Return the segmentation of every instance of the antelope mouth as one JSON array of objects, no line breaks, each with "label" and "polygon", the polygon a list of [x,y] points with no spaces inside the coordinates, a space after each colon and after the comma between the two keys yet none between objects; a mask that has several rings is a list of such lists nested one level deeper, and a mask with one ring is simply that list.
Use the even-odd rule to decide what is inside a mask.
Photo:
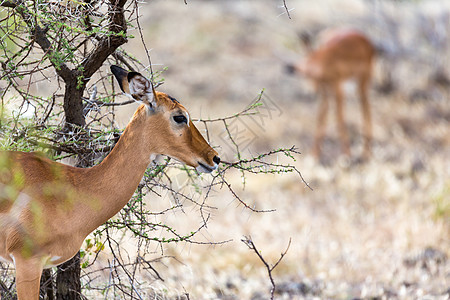
[{"label": "antelope mouth", "polygon": [[196,170],[200,173],[210,173],[216,169],[217,169],[217,165],[212,166],[212,167],[207,165],[203,163],[198,161],[198,167],[197,165]]}]

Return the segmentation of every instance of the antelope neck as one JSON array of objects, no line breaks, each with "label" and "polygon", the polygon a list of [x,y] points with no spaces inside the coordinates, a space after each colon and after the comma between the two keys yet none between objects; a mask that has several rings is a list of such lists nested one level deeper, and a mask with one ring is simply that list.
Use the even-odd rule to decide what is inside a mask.
[{"label": "antelope neck", "polygon": [[140,107],[128,125],[117,143],[109,155],[98,165],[92,168],[88,171],[87,180],[92,181],[93,189],[92,193],[95,200],[100,202],[100,206],[96,212],[96,223],[92,226],[98,226],[104,223],[122,209],[130,199],[138,186],[150,162],[150,157],[154,152],[154,148],[150,141],[147,141],[143,132],[146,118],[148,117],[144,107]]}]

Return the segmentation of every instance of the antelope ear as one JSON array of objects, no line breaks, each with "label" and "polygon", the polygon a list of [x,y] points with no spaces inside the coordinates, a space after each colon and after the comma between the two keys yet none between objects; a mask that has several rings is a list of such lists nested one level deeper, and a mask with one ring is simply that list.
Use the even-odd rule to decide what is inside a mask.
[{"label": "antelope ear", "polygon": [[126,94],[134,99],[135,101],[145,103],[152,111],[155,107],[156,103],[155,104],[154,94],[151,82],[139,73],[137,72],[129,72],[118,66],[113,65],[110,67],[112,72],[116,78],[122,91]]},{"label": "antelope ear", "polygon": [[127,94],[130,94],[128,80],[127,78],[128,72],[122,68],[115,65],[111,65],[110,67],[111,71],[117,80],[122,91]]}]

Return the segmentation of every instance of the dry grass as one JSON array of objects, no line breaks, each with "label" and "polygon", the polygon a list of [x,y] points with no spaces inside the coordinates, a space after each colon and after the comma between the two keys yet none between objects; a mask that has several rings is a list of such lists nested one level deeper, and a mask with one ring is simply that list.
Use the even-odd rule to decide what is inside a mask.
[{"label": "dry grass", "polygon": [[[243,235],[250,235],[268,261],[275,262],[292,237],[292,245],[287,255],[275,273],[280,299],[323,298],[348,298],[361,297],[449,299],[449,262],[443,258],[449,255],[450,195],[450,89],[428,84],[428,76],[433,69],[432,64],[415,62],[411,57],[402,59],[392,68],[399,87],[397,92],[387,96],[371,92],[375,138],[372,160],[363,164],[352,164],[340,155],[334,118],[330,116],[325,149],[328,165],[318,164],[309,154],[315,126],[316,103],[309,82],[283,74],[283,59],[290,60],[303,51],[296,39],[296,31],[307,28],[353,25],[364,30],[376,41],[388,40],[389,36],[380,29],[381,16],[364,1],[287,1],[294,19],[290,20],[283,14],[282,1],[222,2],[189,1],[187,6],[177,2],[153,1],[142,9],[147,39],[153,62],[169,68],[165,75],[166,83],[161,89],[180,99],[194,116],[219,117],[233,113],[248,105],[262,88],[279,109],[262,127],[251,127],[257,138],[244,152],[253,154],[276,147],[296,145],[304,154],[295,163],[314,190],[310,190],[295,176],[250,176],[241,195],[247,202],[263,209],[277,209],[270,213],[253,213],[238,206],[237,202],[226,192],[217,194],[210,202],[217,207],[203,239],[209,241],[233,240],[222,246],[175,245],[167,247],[165,254],[175,256],[181,263],[170,259],[161,270],[166,282],[152,282],[152,288],[171,298],[188,292],[192,299],[263,299],[268,297],[270,284],[261,262],[240,240]],[[433,19],[437,11],[450,10],[449,5],[438,1],[426,1],[413,4],[398,4],[397,8],[383,2],[388,13],[396,12],[402,38],[415,45],[421,57],[448,65],[449,55],[410,41],[419,26],[416,13],[420,12]],[[357,156],[361,151],[359,105],[350,85],[346,108],[352,140],[352,152]],[[188,210],[186,215],[177,215],[166,220],[181,230],[196,226],[199,220],[189,217]],[[234,159],[220,137],[221,132],[212,128],[213,144],[218,145],[223,157]],[[427,92],[430,97],[412,101],[410,95],[418,90]],[[387,60],[379,59],[374,87],[383,77],[381,65]],[[237,172],[233,185],[238,186],[241,180]],[[163,200],[158,199],[152,202],[156,210]]]}]

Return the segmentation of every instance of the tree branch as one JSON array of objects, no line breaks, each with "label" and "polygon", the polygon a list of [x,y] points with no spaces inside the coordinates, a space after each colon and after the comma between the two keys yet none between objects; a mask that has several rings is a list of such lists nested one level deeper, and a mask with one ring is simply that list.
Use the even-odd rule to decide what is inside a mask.
[{"label": "tree branch", "polygon": [[258,249],[257,249],[250,236],[246,237],[245,235],[244,237],[241,241],[248,246],[250,250],[253,250],[265,266],[267,270],[270,281],[272,286],[271,289],[270,293],[271,295],[270,299],[273,300],[274,298],[274,294],[276,286],[272,275],[272,271],[276,268],[281,261],[283,259],[290,247],[291,241],[289,238],[289,242],[287,247],[285,251],[281,253],[281,255],[277,262],[272,266],[269,265],[264,258]]},{"label": "tree branch", "polygon": [[[17,1],[11,0],[6,0],[1,3],[0,6],[16,9],[15,10],[19,13],[29,29],[31,34],[34,38],[45,54],[52,58],[55,55],[50,42],[46,35],[48,29],[44,28],[41,28],[38,24],[34,24],[33,19],[33,14],[27,9],[25,1],[21,0]],[[51,64],[53,65],[58,75],[66,82],[73,79],[72,72],[65,63],[58,60],[58,63],[54,60],[50,59]]]},{"label": "tree branch", "polygon": [[11,1],[5,0],[1,2],[0,5],[1,6],[9,8],[16,8],[17,4],[13,1]]},{"label": "tree branch", "polygon": [[127,28],[124,12],[124,6],[127,0],[110,0],[110,6],[108,12],[110,16],[110,21],[109,30],[112,35],[106,35],[100,39],[96,47],[81,64],[81,68],[83,71],[83,75],[86,81],[99,69],[109,55],[113,54],[117,48],[127,42],[126,34]]}]

